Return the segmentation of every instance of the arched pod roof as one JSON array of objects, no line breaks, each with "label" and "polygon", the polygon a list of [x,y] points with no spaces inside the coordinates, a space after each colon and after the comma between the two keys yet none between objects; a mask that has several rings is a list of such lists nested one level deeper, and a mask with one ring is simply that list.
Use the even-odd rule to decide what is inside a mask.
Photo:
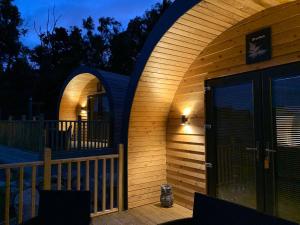
[{"label": "arched pod roof", "polygon": [[[115,144],[118,144],[120,141],[120,136],[122,128],[122,124],[124,104],[126,94],[129,82],[129,77],[127,76],[86,67],[80,67],[72,72],[66,81],[62,89],[60,96],[58,108],[58,118],[62,120],[66,119],[61,111],[62,108],[67,107],[74,109],[80,102],[80,98],[84,89],[89,86],[95,86],[97,81],[99,80],[103,86],[108,96],[110,104],[112,114],[113,126],[113,139]],[[76,117],[71,119],[77,120]],[[71,112],[66,112],[69,114]]]},{"label": "arched pod roof", "polygon": [[[288,2],[291,0],[251,0],[247,1],[241,0],[177,0],[167,11],[162,17],[152,32],[144,47],[140,56],[130,84],[128,100],[128,106],[126,114],[128,118],[128,123],[126,127],[128,128],[128,158],[129,156],[128,172],[129,176],[128,191],[132,197],[134,193],[142,192],[139,187],[141,180],[135,169],[146,162],[150,165],[149,161],[141,157],[139,161],[134,164],[130,162],[130,155],[142,148],[144,151],[138,155],[146,156],[148,152],[155,151],[157,157],[161,151],[161,162],[165,161],[166,149],[166,139],[163,135],[166,130],[168,115],[175,94],[180,83],[184,82],[183,77],[197,57],[213,40],[217,40],[220,34],[234,26],[239,26],[239,21],[246,21],[251,16],[268,8]],[[157,170],[150,170],[156,174],[156,178],[152,177],[147,187],[142,188],[150,193],[143,201],[137,195],[128,200],[129,207],[133,207],[157,200],[157,190],[153,192],[153,188],[166,180],[165,170],[156,166]],[[225,49],[230,46],[224,46]]]}]

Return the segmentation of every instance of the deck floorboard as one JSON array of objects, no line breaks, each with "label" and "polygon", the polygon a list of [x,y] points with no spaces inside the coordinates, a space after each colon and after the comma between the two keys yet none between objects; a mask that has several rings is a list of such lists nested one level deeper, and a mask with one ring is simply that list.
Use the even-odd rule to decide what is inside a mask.
[{"label": "deck floorboard", "polygon": [[147,205],[132,209],[119,213],[113,213],[97,217],[93,219],[93,225],[154,225],[158,224],[177,219],[186,218],[192,216],[192,211],[176,204],[171,208],[161,208],[159,204],[155,204]]}]

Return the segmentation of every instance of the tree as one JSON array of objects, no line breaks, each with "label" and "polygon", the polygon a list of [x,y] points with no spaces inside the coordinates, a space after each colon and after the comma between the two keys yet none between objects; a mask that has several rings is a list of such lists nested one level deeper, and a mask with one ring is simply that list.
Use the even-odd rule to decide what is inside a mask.
[{"label": "tree", "polygon": [[172,0],[165,0],[161,3],[156,4],[141,17],[137,17],[131,20],[125,30],[122,26],[120,22],[111,17],[102,17],[95,21],[90,17],[83,20],[82,27],[72,26],[68,28],[62,27],[57,27],[58,20],[55,16],[54,9],[51,16],[54,18],[50,21],[50,14],[45,30],[39,29],[38,34],[41,43],[30,50],[24,47],[20,41],[20,37],[27,32],[22,27],[22,20],[18,11],[17,7],[12,4],[13,0],[0,0],[0,30],[1,34],[0,39],[0,94],[1,108],[6,108],[9,114],[23,114],[29,97],[33,97],[34,101],[43,102],[45,107],[43,110],[46,114],[46,118],[56,118],[56,108],[59,94],[63,84],[71,71],[80,66],[83,65],[129,75],[132,73],[137,57],[143,46],[146,39],[157,21],[167,8],[172,4]]},{"label": "tree", "polygon": [[0,0],[0,34],[1,32],[0,39],[0,59],[1,67],[0,72],[3,71],[10,70],[14,61],[18,58],[23,46],[20,41],[20,36],[25,34],[26,30],[21,28],[23,22],[21,18],[17,7],[12,4],[12,0]]},{"label": "tree", "polygon": [[137,58],[146,40],[150,33],[153,29],[160,17],[173,2],[172,0],[163,0],[163,2],[155,4],[151,9],[146,11],[143,16],[132,19],[129,23],[126,30],[118,35],[115,35],[112,41],[111,46],[111,57],[110,61],[111,67],[110,69],[115,72],[130,75],[132,72],[136,63]]},{"label": "tree", "polygon": [[28,60],[28,49],[21,44],[20,37],[26,33],[26,30],[22,28],[23,21],[20,16],[18,9],[14,4],[12,0],[0,0],[0,77],[0,99],[1,103],[0,108],[2,116],[6,116],[9,114],[21,114],[26,113],[27,106],[24,111],[23,105],[26,104],[27,100],[31,94],[30,91],[33,87],[33,72]]}]

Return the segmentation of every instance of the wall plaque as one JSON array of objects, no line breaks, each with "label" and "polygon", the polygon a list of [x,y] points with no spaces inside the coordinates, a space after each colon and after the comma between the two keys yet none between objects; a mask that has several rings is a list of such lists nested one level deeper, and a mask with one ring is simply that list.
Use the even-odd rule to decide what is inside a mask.
[{"label": "wall plaque", "polygon": [[251,64],[268,60],[270,60],[272,56],[272,51],[271,28],[269,27],[270,28],[265,28],[261,30],[251,33],[246,36],[246,62],[247,64]]}]

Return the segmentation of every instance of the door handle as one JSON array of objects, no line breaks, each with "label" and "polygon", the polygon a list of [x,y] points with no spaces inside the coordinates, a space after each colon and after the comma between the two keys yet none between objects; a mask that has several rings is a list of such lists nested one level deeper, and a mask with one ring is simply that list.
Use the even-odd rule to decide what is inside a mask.
[{"label": "door handle", "polygon": [[260,147],[260,143],[258,140],[256,143],[256,147],[246,147],[245,150],[251,152],[253,152],[255,155],[256,161],[259,161],[260,155],[259,157],[260,153],[259,155]]},{"label": "door handle", "polygon": [[245,148],[247,152],[248,151],[256,151],[256,153],[259,149],[259,143],[257,140],[256,145],[256,147],[247,147]]},{"label": "door handle", "polygon": [[[276,153],[277,151],[273,149],[270,148],[270,143],[268,142],[266,142],[265,154],[264,167],[266,169],[270,169],[270,162],[272,159],[271,157],[271,153]],[[274,170],[273,171],[274,173]]]},{"label": "door handle", "polygon": [[270,149],[270,145],[268,141],[266,144],[265,152],[269,153],[267,154],[272,153],[276,153],[277,151],[273,149]]},{"label": "door handle", "polygon": [[267,148],[264,150],[268,153],[276,153],[278,151],[271,149]]},{"label": "door handle", "polygon": [[258,149],[256,148],[246,147],[246,151],[258,151]]}]

